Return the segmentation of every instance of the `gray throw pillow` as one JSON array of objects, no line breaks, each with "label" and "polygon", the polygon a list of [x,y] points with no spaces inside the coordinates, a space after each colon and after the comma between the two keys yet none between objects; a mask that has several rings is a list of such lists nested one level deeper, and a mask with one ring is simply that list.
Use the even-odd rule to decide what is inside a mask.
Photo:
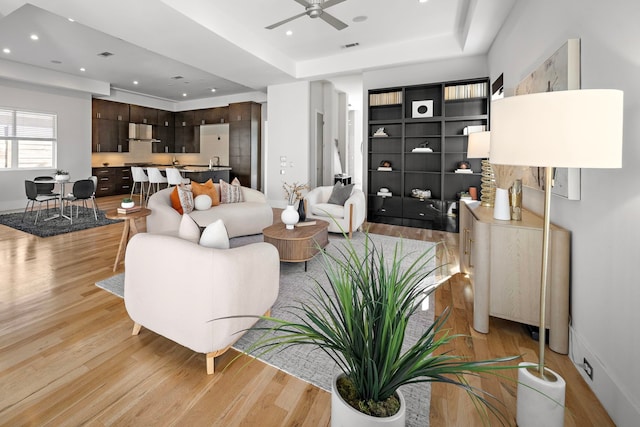
[{"label": "gray throw pillow", "polygon": [[345,185],[341,182],[337,182],[334,186],[331,194],[327,203],[332,204],[341,205],[343,206],[348,198],[350,197],[354,184]]}]

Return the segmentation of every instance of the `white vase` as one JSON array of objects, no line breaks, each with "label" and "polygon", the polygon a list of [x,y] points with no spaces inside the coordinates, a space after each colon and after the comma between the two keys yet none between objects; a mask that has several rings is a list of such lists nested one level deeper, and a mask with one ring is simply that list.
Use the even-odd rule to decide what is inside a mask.
[{"label": "white vase", "polygon": [[509,199],[509,193],[507,189],[497,188],[495,190],[494,208],[494,212],[493,217],[499,220],[511,220],[510,206]]},{"label": "white vase", "polygon": [[331,427],[404,427],[406,424],[406,404],[403,396],[400,391],[396,391],[398,397],[400,401],[400,410],[394,416],[382,418],[370,416],[355,409],[348,404],[337,391],[337,379],[345,374],[341,373],[334,377],[332,384],[331,397]]},{"label": "white vase", "polygon": [[298,223],[299,219],[299,215],[297,211],[294,207],[294,205],[289,205],[282,211],[281,218],[282,222],[284,223],[287,229],[294,229],[294,225]]}]

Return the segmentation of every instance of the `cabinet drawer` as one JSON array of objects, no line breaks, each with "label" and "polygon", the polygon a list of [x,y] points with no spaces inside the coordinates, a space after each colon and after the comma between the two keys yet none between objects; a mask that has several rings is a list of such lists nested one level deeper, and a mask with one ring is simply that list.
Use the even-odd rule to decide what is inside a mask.
[{"label": "cabinet drawer", "polygon": [[404,212],[404,217],[419,220],[434,220],[439,219],[447,213],[443,208],[445,204],[442,200],[425,199],[421,201],[420,199],[405,199],[403,208]]},{"label": "cabinet drawer", "polygon": [[96,191],[96,196],[101,197],[99,196],[104,196],[113,194],[114,190],[114,184],[110,182],[106,181],[100,181],[99,179]]},{"label": "cabinet drawer", "polygon": [[387,197],[369,196],[369,216],[379,216],[402,217],[402,205],[400,197]]}]

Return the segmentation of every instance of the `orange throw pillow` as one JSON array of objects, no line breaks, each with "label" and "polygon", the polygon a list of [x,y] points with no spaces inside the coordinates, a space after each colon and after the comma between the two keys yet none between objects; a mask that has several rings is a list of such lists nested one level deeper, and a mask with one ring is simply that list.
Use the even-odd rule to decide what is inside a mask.
[{"label": "orange throw pillow", "polygon": [[210,196],[212,201],[212,206],[216,206],[220,204],[220,199],[212,179],[210,179],[202,184],[198,183],[194,181],[191,182],[192,190],[194,198],[200,195],[204,194]]},{"label": "orange throw pillow", "polygon": [[182,215],[183,214],[183,210],[179,195],[177,186],[176,185],[170,195],[170,198],[172,207]]}]

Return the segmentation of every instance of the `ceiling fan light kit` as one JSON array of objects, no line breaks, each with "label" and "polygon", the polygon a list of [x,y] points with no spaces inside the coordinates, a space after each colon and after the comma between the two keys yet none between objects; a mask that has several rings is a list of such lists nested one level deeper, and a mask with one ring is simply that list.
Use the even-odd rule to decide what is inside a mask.
[{"label": "ceiling fan light kit", "polygon": [[319,18],[331,25],[337,30],[341,30],[349,26],[348,25],[326,12],[325,9],[345,1],[347,0],[293,0],[305,7],[305,12],[296,15],[266,27],[266,29],[273,29],[298,18],[306,15],[314,19]]}]

